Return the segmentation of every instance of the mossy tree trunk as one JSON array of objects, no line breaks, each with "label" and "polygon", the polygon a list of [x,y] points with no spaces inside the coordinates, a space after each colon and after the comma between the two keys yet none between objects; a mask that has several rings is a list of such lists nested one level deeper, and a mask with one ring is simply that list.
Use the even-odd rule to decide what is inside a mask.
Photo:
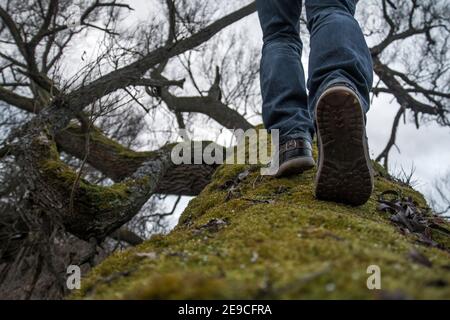
[{"label": "mossy tree trunk", "polygon": [[[427,205],[422,195],[410,187],[396,182],[379,166],[374,163],[376,170],[375,192],[367,204],[357,207],[315,200],[313,193],[314,170],[292,178],[278,179],[260,176],[258,167],[241,165],[225,165],[216,172],[207,188],[188,205],[175,229],[167,235],[154,236],[139,247],[111,256],[82,280],[82,290],[74,294],[73,298],[153,299],[255,298],[450,298],[449,251],[450,244],[448,234],[431,230],[430,236],[438,245],[433,247],[423,244],[420,234],[406,232],[391,221],[390,214],[377,210],[377,199],[381,192],[394,189],[406,197],[411,197],[423,210]],[[378,266],[381,272],[381,290],[368,290],[368,266]],[[449,224],[441,220],[442,230],[450,230]]]},{"label": "mossy tree trunk", "polygon": [[[56,143],[48,128],[48,122],[38,117],[15,133],[16,137],[10,145],[8,153],[15,156],[15,163],[20,169],[20,181],[24,194],[19,207],[3,213],[4,224],[0,227],[0,234],[7,239],[2,244],[0,265],[2,272],[0,282],[2,286],[0,296],[4,298],[31,298],[33,291],[40,297],[61,298],[67,291],[63,275],[68,264],[74,263],[82,265],[87,262],[85,256],[70,257],[72,250],[58,253],[56,247],[65,234],[76,237],[93,247],[88,255],[96,256],[96,246],[104,241],[107,236],[130,240],[132,245],[142,242],[118,229],[132,219],[141,209],[154,193],[161,193],[183,195],[193,195],[198,193],[209,181],[217,165],[174,165],[171,159],[171,152],[174,145],[167,145],[158,150],[150,152],[135,152],[124,147],[95,130],[84,132],[79,128],[71,126],[56,134]],[[88,182],[71,167],[61,160],[58,146],[69,153],[82,158],[87,142],[92,148],[86,160],[111,176],[117,182],[107,187]],[[35,291],[36,284],[43,278],[42,273],[55,277]],[[192,146],[202,149],[206,146],[206,142]],[[28,267],[22,262],[25,258],[32,267]],[[51,283],[49,290],[44,290]],[[22,283],[30,283],[26,287]]]},{"label": "mossy tree trunk", "polygon": [[[169,160],[170,144],[153,152],[135,152],[110,139],[93,125],[86,109],[136,87],[143,87],[149,95],[159,99],[182,123],[182,113],[203,114],[228,129],[251,128],[252,124],[230,104],[222,100],[219,69],[207,94],[200,91],[198,96],[177,96],[169,87],[183,87],[184,80],[164,78],[169,61],[204,44],[226,27],[255,12],[257,6],[252,2],[213,21],[208,15],[199,20],[198,13],[190,8],[188,14],[200,22],[189,34],[178,28],[180,16],[172,2],[168,1],[167,35],[157,34],[155,42],[140,53],[126,58],[106,73],[78,70],[85,77],[79,87],[72,87],[75,83],[61,75],[57,69],[72,38],[78,32],[59,22],[66,21],[67,9],[62,3],[51,1],[44,15],[42,6],[33,1],[25,8],[12,5],[0,10],[0,17],[5,24],[0,36],[10,49],[2,53],[4,75],[0,87],[0,101],[31,115],[9,137],[0,148],[0,159],[13,158],[13,166],[17,166],[21,182],[17,208],[10,206],[7,213],[2,213],[0,227],[0,283],[3,287],[0,296],[11,289],[5,280],[6,269],[19,293],[8,298],[47,298],[33,291],[44,268],[57,278],[54,282],[59,286],[65,281],[60,276],[66,265],[56,267],[52,262],[57,254],[52,248],[56,229],[90,242],[100,242],[135,215],[152,194],[198,195],[210,181],[217,166],[201,165],[173,165]],[[374,220],[389,231],[394,230],[387,218],[376,213],[370,203],[362,216],[348,214],[348,208],[313,202],[310,181],[296,180],[280,181],[258,178],[255,171],[231,190],[220,184],[223,177],[230,178],[244,167],[221,168],[209,187],[190,206],[182,217],[182,223],[167,237],[161,238],[161,243],[173,242],[174,258],[159,247],[157,238],[144,245],[154,248],[159,254],[152,277],[161,276],[166,292],[158,286],[147,286],[158,290],[143,296],[202,296],[200,288],[205,287],[203,296],[239,296],[237,289],[243,287],[242,296],[276,296],[291,295],[282,285],[292,279],[288,271],[283,278],[276,272],[284,272],[286,262],[299,267],[299,275],[305,275],[308,263],[299,265],[297,258],[328,261],[331,256],[320,257],[322,247],[314,248],[320,258],[309,256],[270,256],[270,249],[285,255],[283,248],[291,248],[291,242],[285,236],[295,234],[282,228],[287,223],[294,228],[307,228],[306,234],[326,233],[321,237],[343,246],[346,232],[328,231],[326,223],[316,226],[321,215],[334,218],[330,211],[356,221],[365,218],[369,225],[364,243],[369,246],[370,235],[375,227],[370,221]],[[402,107],[397,118],[407,110],[412,111],[419,126],[419,114],[430,116],[439,123],[448,125],[443,101],[448,97],[435,84],[443,72],[434,72],[437,78],[424,83],[422,77],[411,79],[389,67],[391,63],[380,58],[385,49],[399,40],[421,35],[439,51],[429,29],[444,26],[442,18],[424,19],[422,28],[410,26],[398,34],[404,21],[408,22],[418,10],[410,10],[404,5],[405,19],[400,19],[397,26],[390,23],[391,31],[385,39],[371,49],[376,73],[385,86],[374,88],[375,93],[390,93]],[[59,151],[65,152],[90,165],[115,182],[111,187],[98,186],[82,179],[80,175],[60,160]],[[82,14],[82,30],[96,26],[90,15],[103,9],[130,8],[125,4],[110,3],[106,5],[97,1]],[[195,275],[187,280],[200,284],[192,286],[192,293],[171,289],[175,279],[192,271]],[[398,121],[394,121],[391,140],[378,159],[387,161],[389,150],[394,144]],[[208,240],[224,241],[216,251],[209,251]],[[22,19],[35,16],[36,24],[24,23]],[[225,263],[222,269],[214,259],[216,253]],[[440,7],[432,6],[420,9],[426,14]],[[218,289],[208,290],[216,284],[226,289],[220,295]],[[38,255],[34,267],[29,267],[32,255]],[[243,284],[245,279],[256,280],[261,283],[249,282],[248,288]],[[416,100],[419,93],[424,95],[426,103]],[[253,269],[248,267],[246,255],[250,255]],[[127,107],[132,108],[135,101],[144,107],[135,97]],[[112,37],[118,30],[103,30]],[[278,239],[280,243],[265,242],[267,238]],[[117,100],[106,108],[116,109]],[[102,65],[103,58],[99,57],[95,64]],[[126,296],[125,291],[117,290],[119,296]],[[251,96],[244,89],[245,101]],[[107,11],[113,19],[120,16]],[[292,241],[292,253],[298,244]],[[139,244],[140,240],[131,238],[131,242]],[[193,251],[194,258],[186,258]],[[433,90],[426,90],[430,83]],[[266,243],[269,249],[258,243]],[[11,259],[17,267],[10,265]]]},{"label": "mossy tree trunk", "polygon": [[[9,212],[2,213],[0,231],[2,241],[0,249],[0,282],[1,286],[0,297],[13,298],[30,298],[63,297],[65,281],[61,277],[67,266],[55,264],[55,233],[62,232],[86,241],[93,245],[102,241],[135,216],[153,194],[197,195],[209,181],[217,165],[187,165],[175,166],[170,160],[171,144],[152,152],[135,152],[108,138],[96,129],[85,109],[92,107],[103,98],[129,87],[144,87],[150,93],[153,89],[161,94],[163,88],[174,86],[183,87],[184,80],[162,80],[150,71],[158,69],[161,74],[170,59],[195,48],[208,41],[223,29],[254,12],[256,7],[253,2],[221,17],[190,35],[176,41],[171,37],[146,54],[136,57],[105,74],[98,74],[95,79],[71,90],[63,90],[44,73],[49,71],[45,66],[38,70],[37,46],[46,36],[50,21],[57,21],[58,4],[52,2],[42,27],[29,43],[22,39],[22,34],[28,34],[31,30],[19,30],[14,20],[14,16],[0,8],[0,15],[12,34],[24,64],[16,61],[20,69],[24,68],[33,83],[33,97],[22,96],[11,90],[0,87],[0,100],[29,113],[35,115],[10,134],[4,145],[0,146],[0,159],[7,157],[14,158],[14,165],[20,174],[20,187],[24,194],[20,196],[20,208],[10,208]],[[189,97],[178,98],[171,95],[172,109],[177,112],[202,112],[232,128],[242,125],[246,128],[252,126],[243,116],[220,101],[220,95],[211,95],[195,100],[195,110],[183,109],[181,102],[194,101]],[[97,169],[116,183],[109,187],[98,186],[82,179],[81,175],[60,160],[59,151],[64,151]],[[54,295],[41,290],[39,294],[33,293],[44,269],[55,277],[44,286],[58,287],[59,293]],[[85,17],[98,6],[97,2],[86,12]],[[55,59],[54,64],[61,56],[66,42]],[[46,55],[55,41],[49,41]],[[214,108],[207,108],[214,101]],[[24,268],[24,260],[30,267]],[[43,57],[44,64],[48,57]]]}]

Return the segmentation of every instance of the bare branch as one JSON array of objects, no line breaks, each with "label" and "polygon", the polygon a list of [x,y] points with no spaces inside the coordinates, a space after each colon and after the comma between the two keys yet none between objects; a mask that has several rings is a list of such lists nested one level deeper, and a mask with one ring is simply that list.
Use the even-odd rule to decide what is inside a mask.
[{"label": "bare branch", "polygon": [[[172,45],[167,45],[157,49],[140,59],[124,67],[114,71],[71,93],[65,97],[64,102],[69,108],[73,114],[80,112],[84,107],[103,96],[107,95],[117,90],[131,85],[142,77],[148,69],[168,59],[184,52],[192,49],[208,40],[224,28],[248,15],[253,13],[256,9],[255,2],[244,7],[219,19],[195,34]],[[61,111],[61,108],[57,107],[52,110],[48,113],[54,113],[56,118]],[[65,113],[64,117],[69,116]]]},{"label": "bare branch", "polygon": [[402,106],[398,111],[394,119],[389,140],[386,146],[382,152],[376,157],[376,161],[380,162],[380,161],[384,160],[383,165],[386,169],[387,171],[388,167],[388,159],[389,153],[392,148],[395,144],[396,142],[396,138],[399,122],[401,118],[405,111],[405,110]]}]

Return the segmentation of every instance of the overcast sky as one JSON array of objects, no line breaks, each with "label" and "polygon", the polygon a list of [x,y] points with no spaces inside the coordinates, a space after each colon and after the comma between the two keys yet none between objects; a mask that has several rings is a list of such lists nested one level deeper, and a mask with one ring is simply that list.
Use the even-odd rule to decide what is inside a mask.
[{"label": "overcast sky", "polygon": [[[450,128],[443,128],[435,124],[423,125],[418,131],[412,123],[400,123],[397,140],[400,152],[393,148],[390,155],[390,170],[398,170],[402,167],[407,171],[414,165],[416,169],[415,178],[418,182],[416,188],[428,195],[432,187],[434,180],[450,170]],[[398,109],[397,103],[387,96],[381,96],[375,99],[368,114],[367,132],[372,157],[378,155],[385,146],[390,133],[393,118]],[[145,21],[149,18],[150,14],[161,10],[161,6],[155,6],[155,1],[141,0],[128,1],[135,10],[130,17],[126,19],[126,24],[131,27],[139,25],[140,21]],[[262,43],[262,37],[257,16],[254,14],[230,27],[233,32],[246,32],[255,46],[261,47]],[[95,55],[95,39],[86,39],[87,56]],[[75,47],[71,60],[75,63],[81,56]],[[178,214],[182,211],[188,202],[188,197],[179,205]],[[307,73],[307,57],[304,53],[303,62]],[[171,218],[172,224],[176,223],[178,216]],[[261,119],[253,119],[252,123],[261,123]]]}]

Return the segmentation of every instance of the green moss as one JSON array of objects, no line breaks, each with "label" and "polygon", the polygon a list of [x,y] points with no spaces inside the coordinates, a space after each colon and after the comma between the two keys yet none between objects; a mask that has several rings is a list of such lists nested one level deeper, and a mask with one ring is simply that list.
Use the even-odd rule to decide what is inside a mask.
[{"label": "green moss", "polygon": [[[109,210],[113,209],[127,200],[132,188],[147,184],[149,180],[147,176],[139,180],[128,180],[121,183],[117,183],[108,187],[93,184],[84,179],[78,179],[78,183],[75,194],[76,198],[76,202],[79,206],[77,209],[82,211],[85,206],[90,208],[91,212],[94,207],[98,211]],[[38,164],[44,178],[58,190],[67,194],[68,198],[72,193],[73,186],[77,180],[77,173],[69,166],[59,159],[59,154],[57,151],[55,143],[47,140],[45,143],[40,142],[39,144],[42,149],[41,158]]]},{"label": "green moss", "polygon": [[[90,138],[91,143],[97,143],[101,145],[106,146],[112,149],[119,155],[123,157],[126,157],[130,159],[141,158],[146,159],[150,157],[155,154],[155,152],[149,151],[141,152],[132,150],[123,146],[115,140],[111,139],[106,136],[97,128],[93,128],[90,132]],[[65,130],[73,135],[85,136],[85,134],[80,126],[72,124]]]},{"label": "green moss", "polygon": [[[109,210],[114,209],[115,206],[120,205],[127,200],[130,192],[130,188],[134,182],[117,183],[110,187],[106,187],[92,184],[83,179],[80,179],[75,193],[76,201],[78,205],[77,209],[82,211],[84,206],[89,206],[91,212],[94,207],[98,211]],[[64,191],[69,195],[78,175],[69,167],[59,161],[47,161],[42,167],[48,178],[60,187],[59,190]]]},{"label": "green moss", "polygon": [[[377,211],[377,198],[382,191],[393,189],[413,198],[420,206],[427,206],[423,196],[412,188],[395,183],[378,167],[374,195],[364,206],[356,207],[315,200],[313,192],[314,170],[295,177],[280,179],[259,176],[259,170],[253,166],[224,165],[215,173],[212,183],[196,198],[192,200],[182,215],[178,226],[166,236],[155,236],[138,247],[111,256],[82,280],[82,289],[71,298],[105,299],[179,299],[230,298],[321,299],[352,298],[369,299],[384,298],[386,294],[399,292],[407,298],[450,298],[450,286],[433,286],[438,279],[450,284],[448,252],[418,244],[416,236],[402,234],[389,218],[389,214]],[[367,269],[369,265],[378,265],[381,269],[382,291],[366,289]],[[431,268],[410,260],[410,250],[419,251],[433,263]],[[228,181],[236,181],[236,177],[248,168],[248,176],[236,184],[231,195],[229,188],[224,188]],[[448,248],[448,236],[434,239]],[[220,226],[210,227],[218,218],[221,222]]]},{"label": "green moss", "polygon": [[375,161],[372,161],[372,164],[374,169],[376,173],[377,174],[382,177],[386,178],[390,178],[390,176],[386,169],[379,163]]}]

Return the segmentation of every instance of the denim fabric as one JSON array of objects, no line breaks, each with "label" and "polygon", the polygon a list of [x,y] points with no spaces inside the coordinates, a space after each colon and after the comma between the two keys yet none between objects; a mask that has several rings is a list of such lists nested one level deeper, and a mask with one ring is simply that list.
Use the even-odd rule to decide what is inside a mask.
[{"label": "denim fabric", "polygon": [[369,94],[373,80],[373,68],[371,56],[360,27],[354,16],[357,0],[305,0],[307,26],[310,33],[310,48],[308,86],[309,96],[306,91],[304,70],[301,61],[303,45],[299,35],[302,0],[256,0],[259,18],[263,32],[263,44],[260,75],[263,104],[262,113],[265,126],[268,130],[280,129],[280,143],[296,138],[304,138],[311,141],[314,134],[314,107],[320,94],[331,85],[341,83],[353,88],[362,101],[365,112],[369,111]]}]

